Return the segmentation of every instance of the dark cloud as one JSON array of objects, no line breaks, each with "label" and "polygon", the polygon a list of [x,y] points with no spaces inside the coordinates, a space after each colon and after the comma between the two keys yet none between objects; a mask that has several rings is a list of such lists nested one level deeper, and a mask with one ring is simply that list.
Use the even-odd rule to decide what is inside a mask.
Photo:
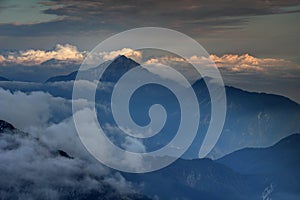
[{"label": "dark cloud", "polygon": [[47,14],[51,14],[63,17],[64,18],[54,21],[30,25],[17,25],[8,24],[0,26],[0,35],[47,35],[59,32],[71,34],[81,34],[86,31],[104,30],[108,30],[113,32],[135,27],[146,26],[162,26],[175,29],[182,31],[187,29],[189,32],[198,31],[204,32],[213,29],[232,29],[246,22],[249,16],[289,13],[296,12],[300,10],[290,10],[284,8],[300,5],[300,0],[276,1],[234,1],[226,0],[221,1],[209,0],[199,1],[195,0],[183,1],[173,1],[169,0],[163,1],[146,0],[140,1],[111,1],[105,0],[101,1],[87,0],[82,1],[68,0],[53,0],[51,8],[44,11]]}]

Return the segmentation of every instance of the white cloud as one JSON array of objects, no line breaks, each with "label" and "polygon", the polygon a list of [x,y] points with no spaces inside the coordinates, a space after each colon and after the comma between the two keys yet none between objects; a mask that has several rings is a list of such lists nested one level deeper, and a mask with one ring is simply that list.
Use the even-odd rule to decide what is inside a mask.
[{"label": "white cloud", "polygon": [[10,52],[6,55],[1,55],[0,58],[0,62],[2,65],[6,65],[17,64],[31,66],[40,64],[51,59],[55,59],[61,61],[67,61],[80,62],[84,59],[85,55],[85,52],[79,52],[76,46],[75,46],[68,44],[63,45],[59,44],[57,44],[54,50],[47,51],[43,50],[37,50],[31,49],[23,51],[15,52]]},{"label": "white cloud", "polygon": [[226,68],[232,71],[240,72],[241,71],[253,71],[260,72],[268,70],[269,68],[276,67],[284,67],[292,65],[296,65],[290,61],[284,59],[270,58],[259,58],[252,56],[248,54],[239,55],[233,54],[226,54],[220,57],[219,57],[215,55],[211,55],[210,58],[215,62],[218,67],[222,68]]},{"label": "white cloud", "polygon": [[[296,64],[288,60],[277,58],[260,58],[247,54],[237,55],[239,54],[226,54],[219,56],[212,54],[208,57],[211,59],[204,57],[192,56],[186,60],[182,58],[171,56],[165,56],[157,57],[147,60],[142,64],[160,66],[160,64],[167,65],[180,65],[181,67],[187,64],[187,62],[207,65],[211,65],[210,60],[214,61],[217,67],[236,72],[262,72],[267,70],[266,68],[290,66],[291,65],[295,66]],[[11,52],[1,55],[0,56],[0,65],[6,66],[17,64],[28,66],[35,66],[51,59],[55,59],[59,61],[76,62],[74,63],[80,64],[85,59],[89,52],[80,52],[77,47],[69,44],[61,45],[63,44],[57,44],[54,50],[44,51],[46,50],[36,50],[32,49],[16,52]],[[96,55],[89,55],[89,58],[92,63],[87,64],[93,64],[100,60],[106,61],[115,59],[118,55],[124,55],[138,62],[142,62],[143,58],[143,53],[129,48],[124,48],[119,50],[107,52],[101,52]],[[57,65],[62,67],[63,65]]]},{"label": "white cloud", "polygon": [[[31,49],[23,51],[13,52],[9,52],[4,55],[0,55],[0,65],[5,66],[9,66],[17,64],[27,66],[34,66],[39,65],[49,60],[54,59],[62,62],[62,65],[56,65],[59,66],[63,66],[63,61],[75,63],[80,64],[86,57],[88,55],[86,51],[80,52],[77,47],[69,44],[61,45],[63,44],[57,44],[54,50],[39,50]],[[136,61],[140,62],[142,58],[142,52],[133,50],[129,48],[124,48],[119,50],[108,52],[101,52],[96,55],[89,55],[92,62],[88,64],[94,64],[93,61],[97,62],[100,58],[105,61],[115,59],[118,55],[123,55]]]},{"label": "white cloud", "polygon": [[61,120],[65,118],[71,114],[70,106],[70,102],[62,98],[58,97],[54,97],[47,93],[41,92],[34,92],[27,94],[22,92],[18,92],[12,93],[9,91],[4,90],[0,87],[0,108],[1,106],[0,118],[9,122],[13,122],[15,126],[23,130],[29,130],[33,127],[42,127],[48,125],[52,120],[56,121]]},{"label": "white cloud", "polygon": [[[0,119],[10,122],[20,129],[30,133],[48,146],[53,149],[63,149],[75,157],[80,158],[87,158],[87,152],[79,139],[75,126],[72,112],[71,101],[60,97],[54,97],[47,93],[39,91],[40,92],[32,92],[27,94],[19,91],[13,93],[7,90],[0,89],[0,104],[1,110],[0,115]],[[90,137],[90,133],[98,132],[98,127],[95,127],[93,123],[93,113],[91,110],[90,104],[86,100],[78,99],[73,102],[75,106],[75,111],[74,116],[80,116],[83,121],[81,127],[85,132],[87,138]],[[106,144],[106,140],[95,141],[96,148],[101,146],[107,160],[112,159],[122,162],[122,164],[133,168],[143,166],[141,159],[130,160],[128,157],[124,158],[116,155],[109,145]],[[132,139],[129,137],[125,137],[124,140],[120,140],[120,146],[130,151],[145,152],[145,147],[141,141],[137,139]],[[113,131],[120,131],[116,128],[113,128]],[[90,138],[94,141],[96,139]]]},{"label": "white cloud", "polygon": [[[69,154],[68,150],[72,148],[75,149],[81,147],[70,142],[69,139],[74,140],[74,134],[72,138],[66,137],[62,131],[69,131],[69,129],[64,129],[60,128],[60,134],[53,135],[49,135],[46,140],[42,138],[38,138],[30,133],[28,135],[15,129],[13,132],[5,130],[5,132],[0,134],[0,196],[5,199],[65,199],[74,195],[79,196],[96,196],[101,198],[101,195],[111,195],[111,199],[120,199],[119,195],[125,195],[134,191],[131,187],[131,183],[126,181],[120,174],[113,173],[107,168],[90,158],[85,153],[85,157],[72,154],[73,160],[59,155],[58,150],[62,150]],[[56,146],[51,144],[51,142],[59,142],[65,144],[62,146]]]},{"label": "white cloud", "polygon": [[291,61],[283,59],[277,58],[260,58],[247,54],[237,55],[239,54],[227,54],[219,56],[213,54],[208,57],[210,58],[204,57],[192,56],[186,60],[182,58],[176,57],[166,56],[155,58],[151,58],[144,63],[147,64],[159,67],[163,65],[175,66],[184,67],[189,63],[196,64],[201,64],[207,66],[212,64],[209,59],[215,63],[218,68],[227,70],[235,72],[265,72],[271,69],[282,67],[300,67]]},{"label": "white cloud", "polygon": [[[127,182],[120,174],[114,174],[90,156],[80,141],[75,128],[72,116],[70,101],[62,98],[54,97],[47,93],[41,92],[34,92],[30,93],[16,92],[12,93],[0,88],[0,108],[1,106],[0,118],[10,122],[18,128],[23,130],[27,130],[28,134],[20,133],[18,130],[15,134],[7,133],[0,133],[0,186],[3,190],[0,191],[0,196],[5,198],[19,199],[36,199],[36,197],[44,199],[58,199],[66,197],[75,191],[82,195],[86,195],[93,192],[98,196],[102,194],[104,184],[108,184],[118,191],[110,190],[107,192],[123,193],[134,192],[131,183]],[[85,112],[87,109],[77,111],[76,115],[84,115],[86,122],[86,130],[93,131],[90,125],[90,112]],[[64,158],[58,155],[58,150],[63,150],[75,159]],[[77,108],[89,106],[87,102],[82,100],[76,100]],[[52,118],[59,120],[57,123],[52,123]],[[117,199],[120,197],[116,195],[113,199]],[[110,157],[114,155],[107,153]],[[22,191],[18,190],[22,187]],[[62,192],[61,188],[65,188]]]},{"label": "white cloud", "polygon": [[119,50],[108,52],[102,52],[101,51],[100,56],[102,56],[104,60],[112,60],[118,56],[121,55],[123,55],[134,60],[138,62],[141,61],[142,57],[142,52],[133,50],[133,49],[128,48],[124,48]]}]

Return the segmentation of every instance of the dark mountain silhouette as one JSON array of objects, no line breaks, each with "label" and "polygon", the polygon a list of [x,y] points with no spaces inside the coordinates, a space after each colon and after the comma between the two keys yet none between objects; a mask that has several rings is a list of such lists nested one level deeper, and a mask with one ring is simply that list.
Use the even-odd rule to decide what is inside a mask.
[{"label": "dark mountain silhouette", "polygon": [[201,159],[187,160],[179,159],[169,166],[158,171],[142,174],[123,174],[124,177],[134,183],[143,185],[143,193],[152,196],[157,196],[161,199],[187,199],[191,200],[206,199],[215,199],[213,200],[222,199],[243,199],[247,196],[248,199],[258,199],[264,187],[262,180],[256,184],[254,184],[254,180],[247,176],[242,175],[223,165],[215,162],[209,159]]},{"label": "dark mountain silhouette", "polygon": [[[111,61],[107,61],[101,64],[104,65],[108,65],[109,63],[109,66],[101,78],[101,81],[110,82],[116,82],[124,73],[133,68],[139,65],[139,64],[134,61],[133,60],[122,55]],[[66,81],[70,81],[75,80],[77,75],[78,71],[75,71],[71,73],[70,74],[52,77],[47,80],[46,79],[46,83],[53,82]],[[101,66],[90,70],[86,70],[85,74],[82,76],[88,76],[89,78],[93,77],[95,80],[97,79],[96,74],[97,70],[101,69],[103,67]]]},{"label": "dark mountain silhouette", "polygon": [[294,194],[300,198],[300,174],[299,170],[300,164],[300,147],[300,134],[294,134],[283,139],[273,146],[265,148],[248,148],[237,151],[225,156],[217,161],[217,162],[225,165],[231,168],[240,173],[249,175],[254,176],[259,176],[263,177],[271,183],[273,184],[275,192],[274,198],[276,197],[282,200],[282,194],[277,194],[280,193]]},{"label": "dark mountain silhouette", "polygon": [[0,120],[0,134],[2,132],[15,130],[15,127],[11,124],[3,120]]},{"label": "dark mountain silhouette", "polygon": [[[300,160],[299,154],[300,134],[294,134],[282,140],[273,146],[264,149],[256,148],[240,150],[215,161],[208,159],[178,160],[169,166],[161,170],[144,174],[124,174],[125,177],[133,182],[144,186],[143,191],[149,195],[156,195],[163,199],[216,199],[265,199],[269,198],[280,199],[298,199],[300,196],[300,172],[299,174]],[[157,185],[159,182],[159,186],[153,188],[153,185]]]},{"label": "dark mountain silhouette", "polygon": [[63,75],[52,77],[46,80],[46,84],[48,82],[55,82],[64,81],[68,81],[75,80],[76,78],[76,76],[78,72],[76,71],[73,72],[67,75]]},{"label": "dark mountain silhouette", "polygon": [[[223,157],[217,160],[217,162],[221,163],[241,173],[245,173],[249,174],[256,173],[269,173],[271,174],[281,172],[285,169],[284,171],[290,167],[295,167],[292,165],[298,166],[300,163],[300,157],[296,155],[300,155],[300,150],[299,146],[300,142],[300,134],[294,134],[281,140],[273,146],[265,148],[247,148],[234,152]],[[271,163],[274,163],[274,166],[270,168],[269,167]],[[276,156],[271,155],[275,154]]]},{"label": "dark mountain silhouette", "polygon": [[0,81],[10,81],[10,80],[4,77],[0,76]]}]

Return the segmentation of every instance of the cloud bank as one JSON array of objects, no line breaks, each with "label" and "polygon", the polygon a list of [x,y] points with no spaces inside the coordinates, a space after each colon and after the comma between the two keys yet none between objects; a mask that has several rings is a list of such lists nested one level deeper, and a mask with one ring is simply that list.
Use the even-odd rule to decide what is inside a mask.
[{"label": "cloud bank", "polygon": [[209,65],[213,64],[208,61],[209,59],[215,63],[216,67],[234,72],[265,72],[279,67],[284,68],[289,68],[300,69],[300,65],[288,60],[279,58],[260,58],[247,54],[240,54],[242,55],[234,54],[227,54],[219,56],[212,54],[208,57],[210,58],[204,57],[192,56],[186,60],[182,58],[169,56],[164,56],[156,58],[151,58],[144,63],[150,65],[155,65],[160,68],[161,64],[165,65],[175,65],[182,67],[186,67],[189,63],[194,64],[198,64],[206,66],[211,66]]},{"label": "cloud bank", "polygon": [[79,52],[76,46],[75,46],[68,44],[63,45],[59,44],[58,43],[54,49],[54,50],[47,51],[43,50],[37,50],[31,49],[23,51],[15,52],[9,52],[6,56],[1,54],[0,59],[0,64],[5,65],[12,65],[19,64],[27,66],[32,66],[42,64],[42,63],[47,61],[53,59],[60,61],[67,61],[80,62],[83,60],[85,52]]},{"label": "cloud bank", "polygon": [[[68,61],[80,64],[89,53],[85,51],[80,52],[77,47],[69,44],[61,45],[63,44],[57,44],[54,50],[44,51],[46,50],[36,50],[32,49],[16,52],[9,52],[4,55],[0,55],[0,65],[5,66],[12,66],[17,64],[27,66],[47,65],[54,66],[52,62],[48,61],[54,60],[61,61],[61,68],[68,64],[62,61]],[[220,56],[211,54],[210,59],[215,62],[217,67],[226,69],[232,71],[240,72],[245,71],[260,72],[268,70],[268,68],[277,67],[300,67],[291,61],[279,58],[260,58],[247,54],[225,54]],[[143,59],[143,53],[129,48],[124,48],[119,50],[108,52],[101,52],[97,55],[91,54],[89,55],[92,61],[94,56],[96,61],[98,57],[104,61],[113,60],[118,56],[123,55],[136,61],[137,62],[143,62],[149,65],[155,65],[159,66],[160,64],[169,65],[177,65],[186,63],[186,62],[202,64],[207,64],[208,58],[202,57],[192,56],[187,60],[178,57],[170,56],[162,56],[148,59],[148,60]]]},{"label": "cloud bank", "polygon": [[[80,141],[76,131],[71,111],[71,102],[61,97],[54,97],[47,93],[43,92],[33,92],[29,93],[17,92],[13,93],[0,88],[0,108],[1,106],[0,118],[9,122],[26,131],[26,133],[18,130],[0,130],[0,196],[5,199],[44,199],[48,200],[65,199],[80,199],[84,198],[99,199],[119,199],[123,198],[134,199],[138,199],[142,197],[135,193],[131,183],[126,180],[118,173],[110,170],[92,158]],[[124,144],[125,148],[141,148],[141,143],[134,143],[135,141],[127,140]],[[91,110],[87,109],[76,111],[75,115],[89,116]],[[75,103],[79,109],[86,107],[88,103],[78,99]],[[86,125],[86,131],[94,131],[89,124],[89,117],[84,117]],[[122,161],[134,166],[134,162],[126,159]],[[67,156],[59,152],[59,150],[66,152]],[[114,156],[107,152],[108,157]]]},{"label": "cloud bank", "polygon": [[[131,183],[127,181],[118,173],[113,173],[107,168],[85,155],[84,157],[73,154],[70,158],[69,153],[60,153],[66,149],[58,149],[51,143],[51,139],[45,140],[38,138],[34,135],[16,130],[0,130],[0,137],[0,195],[2,199],[43,199],[47,200],[68,199],[83,199],[87,198],[96,199],[118,199],[128,196],[129,199],[135,199],[134,191],[131,187]],[[64,147],[73,145],[64,139],[67,137],[62,134],[57,138],[52,139],[56,141],[64,141]],[[132,198],[129,197],[131,193]]]},{"label": "cloud bank", "polygon": [[[87,55],[87,51],[79,51],[77,47],[69,44],[57,44],[53,50],[46,50],[30,49],[23,51],[13,51],[7,52],[0,56],[0,66],[12,66],[16,65],[31,66],[36,66],[41,65],[48,66],[46,65],[53,66],[58,66],[63,67],[69,64],[81,64],[81,63]],[[100,52],[98,55],[90,54],[92,61],[94,56],[96,61],[99,58],[105,61],[109,60],[113,60],[115,58],[120,55],[124,55],[137,61],[141,61],[142,55],[141,51],[135,51],[129,48],[124,48],[116,51],[106,52]],[[94,64],[93,62],[89,64]]]}]

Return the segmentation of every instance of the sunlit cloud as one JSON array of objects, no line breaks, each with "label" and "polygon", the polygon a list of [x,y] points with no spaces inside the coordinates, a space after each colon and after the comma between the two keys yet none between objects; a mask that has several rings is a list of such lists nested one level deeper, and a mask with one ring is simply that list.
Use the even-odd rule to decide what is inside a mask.
[{"label": "sunlit cloud", "polygon": [[238,54],[226,54],[222,56],[212,55],[210,57],[216,64],[219,68],[226,68],[232,71],[240,72],[241,71],[253,71],[260,72],[268,70],[269,68],[276,67],[282,67],[293,66],[296,64],[288,60],[276,58],[258,58],[248,54],[236,55]]},{"label": "sunlit cloud", "polygon": [[205,66],[213,65],[221,69],[227,70],[235,72],[244,72],[242,71],[251,72],[266,72],[274,68],[283,67],[300,67],[297,64],[285,59],[277,58],[260,58],[247,54],[240,54],[242,55],[234,54],[227,54],[219,56],[212,54],[208,57],[204,57],[192,56],[187,59],[179,58],[180,57],[165,56],[157,58],[152,58],[146,61],[145,64],[154,65],[158,67],[164,65],[179,65],[183,67],[189,63],[194,64],[206,65]]},{"label": "sunlit cloud", "polygon": [[[226,54],[219,56],[212,53],[209,57],[200,57],[195,55],[186,59],[173,56],[169,56],[153,57],[147,60],[143,60],[143,52],[128,48],[107,52],[101,52],[96,54],[89,54],[85,51],[79,51],[77,47],[70,44],[57,44],[53,50],[40,50],[32,49],[15,52],[10,52],[0,55],[0,65],[5,66],[15,65],[15,64],[27,66],[33,66],[40,65],[48,61],[53,59],[58,61],[62,61],[80,64],[88,55],[91,62],[96,61],[100,58],[105,61],[112,60],[118,56],[123,55],[136,61],[148,65],[157,66],[157,67],[165,65],[173,65],[183,67],[189,63],[193,64],[208,65],[216,65],[218,68],[235,72],[265,72],[275,67],[299,67],[297,64],[285,59],[277,58],[261,58],[248,54]],[[63,66],[63,64],[58,66]]]},{"label": "sunlit cloud", "polygon": [[54,50],[47,51],[43,50],[37,50],[31,49],[23,51],[15,52],[9,52],[6,56],[1,54],[0,59],[0,64],[5,65],[18,64],[30,66],[42,64],[42,63],[47,61],[53,59],[60,61],[72,61],[79,62],[83,60],[85,52],[79,52],[76,46],[75,46],[68,44],[63,45],[59,44],[58,43],[54,49]]},{"label": "sunlit cloud", "polygon": [[123,55],[136,61],[141,61],[142,57],[142,52],[133,50],[129,48],[124,48],[119,50],[108,52],[102,52],[101,51],[100,56],[102,56],[104,60],[113,60],[115,58],[120,55]]},{"label": "sunlit cloud", "polygon": [[[99,61],[99,58],[105,61],[116,59],[115,58],[120,55],[123,55],[136,61],[140,62],[142,58],[142,54],[140,51],[136,51],[129,48],[124,48],[119,50],[108,52],[101,52],[96,55],[94,54],[89,54],[85,51],[80,52],[77,47],[69,44],[57,44],[53,50],[39,50],[31,49],[23,51],[13,52],[9,52],[4,55],[0,55],[0,65],[5,66],[15,65],[15,64],[27,66],[35,66],[43,64],[45,62],[53,59],[57,61],[61,61],[62,65],[51,65],[54,66],[62,66],[63,68],[63,61],[68,62],[80,64],[88,55],[91,62]],[[88,64],[94,64],[93,62]]]}]

